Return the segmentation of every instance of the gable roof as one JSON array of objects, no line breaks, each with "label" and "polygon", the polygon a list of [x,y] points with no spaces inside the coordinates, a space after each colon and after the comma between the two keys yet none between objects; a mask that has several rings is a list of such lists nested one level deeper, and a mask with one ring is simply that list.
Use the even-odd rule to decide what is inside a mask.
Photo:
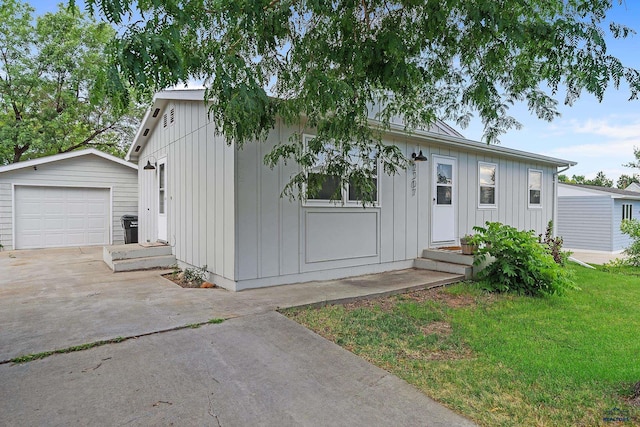
[{"label": "gable roof", "polygon": [[632,183],[625,188],[626,191],[640,192],[640,186],[639,184],[634,182],[635,183]]},{"label": "gable roof", "polygon": [[[429,130],[412,130],[409,134],[402,124],[390,123],[389,133],[395,135],[412,139],[419,143],[432,143],[452,146],[469,151],[480,152],[490,155],[495,155],[550,165],[557,167],[566,166],[575,166],[577,162],[551,157],[471,140],[465,138],[452,127],[441,121],[437,121],[436,126]],[[197,101],[204,102],[205,89],[182,89],[178,90],[166,90],[158,92],[154,97],[152,105],[147,111],[125,158],[127,160],[138,160],[138,154],[150,139],[154,129],[162,119],[162,112],[172,101]],[[373,127],[380,123],[376,120],[368,120]]]},{"label": "gable roof", "polygon": [[135,164],[93,148],[89,148],[83,150],[73,151],[34,159],[15,163],[4,166],[0,166],[0,173],[16,170],[18,169],[31,167],[63,160],[89,155],[94,155],[130,168],[137,170],[138,166]]},{"label": "gable roof", "polygon": [[626,199],[635,199],[640,200],[640,193],[635,191],[626,190],[614,188],[580,184],[566,183],[559,183],[559,186],[572,187],[582,189],[587,191],[596,195],[609,195],[613,198]]}]

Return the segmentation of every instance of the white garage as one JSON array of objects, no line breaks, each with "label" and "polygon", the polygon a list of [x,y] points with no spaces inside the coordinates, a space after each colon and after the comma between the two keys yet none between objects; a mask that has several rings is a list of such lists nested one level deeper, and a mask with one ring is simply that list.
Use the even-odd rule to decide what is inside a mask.
[{"label": "white garage", "polygon": [[110,197],[110,189],[80,187],[76,188],[33,186],[15,186],[15,249],[24,249],[51,247],[105,245],[109,243],[110,233],[109,223],[110,213],[109,201]]},{"label": "white garage", "polygon": [[124,243],[124,238],[120,223],[120,217],[125,214],[137,214],[137,166],[115,157],[93,149],[79,151],[52,156],[0,167],[0,242],[5,250],[103,245]]}]

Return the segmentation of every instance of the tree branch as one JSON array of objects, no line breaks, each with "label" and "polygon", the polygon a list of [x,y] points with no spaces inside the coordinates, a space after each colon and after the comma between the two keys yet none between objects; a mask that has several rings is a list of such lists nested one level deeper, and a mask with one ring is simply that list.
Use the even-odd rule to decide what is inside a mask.
[{"label": "tree branch", "polygon": [[59,153],[67,153],[87,145],[97,137],[102,134],[108,131],[113,129],[115,127],[115,123],[113,123],[107,127],[100,129],[94,131],[91,135],[81,142],[77,144],[71,146],[63,150],[59,150]]}]

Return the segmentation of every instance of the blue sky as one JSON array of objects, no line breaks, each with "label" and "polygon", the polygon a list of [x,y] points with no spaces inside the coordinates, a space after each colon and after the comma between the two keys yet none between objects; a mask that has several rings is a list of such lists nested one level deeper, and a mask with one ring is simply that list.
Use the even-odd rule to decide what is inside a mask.
[{"label": "blue sky", "polygon": [[[565,173],[569,175],[584,175],[588,178],[593,178],[600,169],[615,182],[620,174],[634,174],[634,169],[622,167],[622,164],[634,160],[633,151],[635,146],[640,148],[640,100],[628,101],[629,95],[628,87],[621,85],[619,90],[608,89],[601,104],[592,94],[583,93],[580,99],[570,107],[563,104],[564,93],[559,93],[559,110],[562,115],[550,123],[539,119],[529,113],[525,106],[512,107],[512,115],[524,125],[522,129],[509,131],[500,138],[502,146],[533,152],[579,162]],[[627,66],[640,70],[640,1],[634,0],[626,0],[626,4],[620,5],[614,0],[616,6],[606,20],[624,24],[635,29],[639,33],[622,41],[608,38],[609,53],[617,57]],[[468,139],[479,140],[482,135],[482,124],[477,120],[461,131]]]},{"label": "blue sky", "polygon": [[[640,148],[640,100],[628,101],[629,95],[628,87],[621,85],[619,90],[609,89],[601,103],[592,95],[583,93],[580,99],[571,107],[563,105],[564,93],[558,93],[560,116],[550,123],[538,119],[529,113],[525,106],[513,106],[510,113],[524,125],[522,129],[509,131],[500,138],[503,146],[561,158],[578,162],[578,165],[565,172],[570,176],[574,174],[593,178],[600,169],[610,178],[617,180],[620,174],[632,174],[634,170],[621,165],[634,159],[633,152],[634,146]],[[625,0],[622,5],[618,5],[618,0],[614,0],[615,5],[607,20],[627,25],[639,32],[630,38],[620,41],[608,39],[609,53],[619,58],[627,66],[640,69],[640,1],[636,0]],[[482,126],[479,120],[474,120],[468,128],[459,130],[469,139],[480,140],[482,135]],[[57,10],[57,2],[38,0],[29,2],[36,8],[36,14]],[[83,5],[82,0],[76,0],[77,5]]]}]

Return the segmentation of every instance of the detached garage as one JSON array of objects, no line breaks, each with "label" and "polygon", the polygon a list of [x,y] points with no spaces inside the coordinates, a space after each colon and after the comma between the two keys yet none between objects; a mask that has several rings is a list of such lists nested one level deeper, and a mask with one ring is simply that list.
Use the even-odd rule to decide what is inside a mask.
[{"label": "detached garage", "polygon": [[119,218],[125,214],[137,214],[137,165],[94,149],[86,149],[27,161],[0,167],[0,242],[5,250],[79,246],[107,245],[124,243],[124,237]]}]

